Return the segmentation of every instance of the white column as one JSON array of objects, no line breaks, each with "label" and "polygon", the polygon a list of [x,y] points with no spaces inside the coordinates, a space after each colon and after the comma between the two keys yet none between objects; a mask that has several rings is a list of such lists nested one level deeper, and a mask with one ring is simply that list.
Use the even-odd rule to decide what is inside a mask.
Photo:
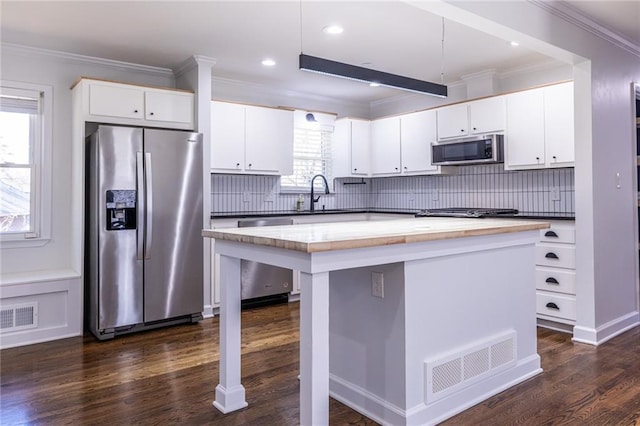
[{"label": "white column", "polygon": [[329,413],[329,272],[313,274],[300,273],[300,300],[301,305],[300,328],[300,425],[305,426],[315,426],[328,425]]},{"label": "white column", "polygon": [[220,327],[219,338],[220,342],[219,353],[220,358],[219,367],[220,382],[216,387],[214,406],[222,412],[227,413],[243,408],[248,405],[245,399],[245,390],[241,383],[241,286],[240,259],[220,255],[220,285],[221,297],[219,310],[220,314]]}]

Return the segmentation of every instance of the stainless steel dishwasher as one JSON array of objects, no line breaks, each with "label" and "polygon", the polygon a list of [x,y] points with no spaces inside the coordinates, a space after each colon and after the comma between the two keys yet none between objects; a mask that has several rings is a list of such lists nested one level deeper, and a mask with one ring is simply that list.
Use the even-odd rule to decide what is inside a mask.
[{"label": "stainless steel dishwasher", "polygon": [[[252,261],[241,260],[241,295],[243,307],[252,307],[267,304],[288,301],[288,293],[292,290],[293,270]],[[294,221],[290,218],[262,218],[260,219],[243,219],[238,222],[238,227],[252,227],[265,226],[292,225]]]}]

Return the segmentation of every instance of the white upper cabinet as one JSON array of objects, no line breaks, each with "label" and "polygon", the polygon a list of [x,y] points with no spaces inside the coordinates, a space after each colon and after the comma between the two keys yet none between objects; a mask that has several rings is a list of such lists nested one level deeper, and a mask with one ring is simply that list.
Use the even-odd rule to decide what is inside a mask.
[{"label": "white upper cabinet", "polygon": [[74,87],[74,91],[82,104],[83,118],[86,121],[129,125],[163,127],[190,130],[194,129],[194,94],[187,91],[147,87],[108,81],[88,79],[83,78]]},{"label": "white upper cabinet", "polygon": [[400,128],[401,140],[401,161],[403,174],[428,174],[440,172],[440,167],[431,164],[431,143],[436,141],[437,133],[436,118],[436,114],[435,110],[429,110],[403,115],[400,119],[401,124]]},{"label": "white upper cabinet", "polygon": [[245,122],[245,110],[244,105],[212,101],[211,106],[211,159],[210,164],[212,169],[230,172],[238,172],[243,170],[245,160],[244,156]]},{"label": "white upper cabinet", "polygon": [[514,93],[507,96],[507,129],[505,135],[505,169],[512,170],[557,167],[574,167],[574,140],[573,83],[569,82],[556,85]]},{"label": "white upper cabinet", "polygon": [[400,127],[400,117],[391,117],[375,120],[371,124],[371,171],[372,175],[380,175],[401,174],[401,169]]},{"label": "white upper cabinet", "polygon": [[502,132],[505,128],[505,96],[497,96],[468,103],[469,110],[470,130],[470,134],[483,134],[495,132]]},{"label": "white upper cabinet", "polygon": [[114,87],[112,84],[104,83],[93,83],[89,85],[89,114],[94,115],[139,119],[144,118],[144,92],[138,88],[118,85]]},{"label": "white upper cabinet", "polygon": [[468,108],[467,104],[459,104],[437,109],[437,122],[438,138],[443,139],[466,136],[469,135],[469,127]]},{"label": "white upper cabinet", "polygon": [[181,92],[171,92],[145,91],[144,95],[145,101],[145,119],[151,121],[174,122],[189,123],[193,118],[193,108],[194,98],[192,94]]},{"label": "white upper cabinet", "polygon": [[365,120],[344,118],[335,121],[334,133],[332,143],[332,150],[333,172],[334,177],[365,177],[370,176],[370,161],[371,125],[369,121]]},{"label": "white upper cabinet", "polygon": [[536,168],[543,167],[545,160],[544,109],[544,98],[542,89],[535,89],[511,94],[507,96],[507,128],[505,136],[505,169]]},{"label": "white upper cabinet", "polygon": [[213,172],[230,173],[287,175],[293,173],[293,111],[222,102],[212,100],[211,111],[211,168]]},{"label": "white upper cabinet", "polygon": [[500,132],[504,130],[505,126],[505,100],[503,96],[499,96],[450,106],[437,109],[437,119],[438,139],[449,139],[493,132]]},{"label": "white upper cabinet", "polygon": [[574,116],[573,87],[573,82],[570,82],[551,86],[544,87],[545,118],[545,162],[550,167],[561,167],[574,166],[575,162]]}]

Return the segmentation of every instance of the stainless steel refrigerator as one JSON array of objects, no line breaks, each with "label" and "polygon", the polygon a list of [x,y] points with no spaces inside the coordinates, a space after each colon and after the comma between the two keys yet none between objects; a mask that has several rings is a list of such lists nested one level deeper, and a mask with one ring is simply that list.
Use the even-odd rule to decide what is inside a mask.
[{"label": "stainless steel refrigerator", "polygon": [[87,140],[86,252],[87,290],[86,310],[88,327],[93,334],[101,340],[130,332],[183,322],[195,322],[202,319],[203,301],[203,242],[201,231],[203,226],[202,167],[202,135],[190,132],[100,125]]}]

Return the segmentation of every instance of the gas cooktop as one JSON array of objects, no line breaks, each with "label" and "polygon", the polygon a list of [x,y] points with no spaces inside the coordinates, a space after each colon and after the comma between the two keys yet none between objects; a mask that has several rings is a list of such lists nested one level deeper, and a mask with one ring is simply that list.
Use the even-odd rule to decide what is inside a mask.
[{"label": "gas cooktop", "polygon": [[491,217],[512,216],[518,214],[518,210],[514,209],[498,208],[438,208],[436,209],[425,209],[417,213],[416,212],[416,217],[457,217],[476,218]]}]

